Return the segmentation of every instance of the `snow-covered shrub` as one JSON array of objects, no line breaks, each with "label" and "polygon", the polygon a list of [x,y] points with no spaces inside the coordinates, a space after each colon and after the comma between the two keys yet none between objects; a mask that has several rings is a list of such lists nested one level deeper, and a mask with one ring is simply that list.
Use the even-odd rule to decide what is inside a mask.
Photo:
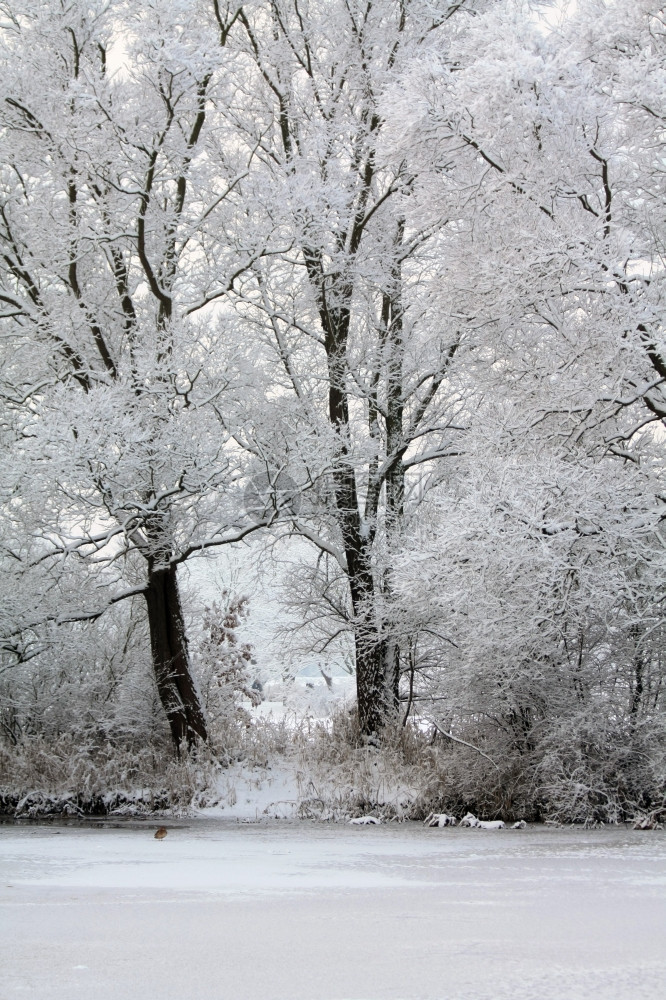
[{"label": "snow-covered shrub", "polygon": [[0,746],[0,813],[19,817],[137,815],[159,812],[182,813],[192,807],[215,803],[218,762],[205,747],[178,758],[172,752],[167,736],[161,746],[157,743],[124,747],[110,742],[104,745],[92,742],[86,743],[80,734],[63,734],[49,740],[43,736],[24,737],[16,747]]},{"label": "snow-covered shrub", "polygon": [[638,718],[628,717],[619,710],[601,715],[593,705],[588,711],[557,721],[546,733],[538,748],[534,763],[534,782],[546,817],[567,822],[615,822],[633,819],[637,814],[650,815],[657,819],[666,818],[666,719],[648,713]]},{"label": "snow-covered shrub", "polygon": [[235,748],[239,748],[239,727],[249,727],[252,720],[249,709],[261,703],[261,690],[253,686],[252,668],[255,663],[253,645],[238,638],[238,630],[249,615],[248,598],[232,594],[224,589],[219,600],[204,608],[201,620],[200,636],[194,660],[208,723],[214,745],[229,757],[233,757]]},{"label": "snow-covered shrub", "polygon": [[35,645],[41,651],[26,662],[10,666],[0,672],[0,742],[16,746],[25,738],[59,739],[63,735],[80,738],[83,745],[114,743],[128,747],[151,743],[161,747],[166,733],[166,723],[149,666],[149,645],[145,617],[140,608],[136,614],[126,605],[115,608],[98,622],[64,626],[46,625],[36,631]]},{"label": "snow-covered shrub", "polygon": [[131,814],[188,807],[194,798],[215,789],[215,759],[204,749],[177,760],[150,666],[150,654],[145,615],[140,604],[135,611],[127,604],[118,606],[97,622],[65,626],[43,626],[35,632],[35,649],[39,643],[40,654],[0,672],[0,811],[29,816],[62,814],[81,815]]},{"label": "snow-covered shrub", "polygon": [[[414,521],[394,577],[396,617],[402,624],[413,711],[424,726],[435,725],[441,774],[441,811],[579,822],[622,820],[663,806],[666,792],[666,662],[663,652],[666,620],[660,594],[666,563],[659,494],[661,460],[648,439],[644,443],[644,464],[618,468],[616,460],[563,448],[534,436],[518,441],[491,425],[487,414],[473,452],[450,475],[446,487],[434,492]],[[518,424],[523,415],[507,404],[503,419]]]}]

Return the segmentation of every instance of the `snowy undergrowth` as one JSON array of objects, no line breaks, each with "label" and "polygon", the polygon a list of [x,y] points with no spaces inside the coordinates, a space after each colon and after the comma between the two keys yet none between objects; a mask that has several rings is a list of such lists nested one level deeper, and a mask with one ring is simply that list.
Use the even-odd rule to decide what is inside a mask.
[{"label": "snowy undergrowth", "polygon": [[[595,743],[584,729],[528,749],[486,738],[485,745],[494,758],[433,734],[431,730],[412,725],[385,733],[382,748],[360,745],[353,712],[342,707],[326,722],[292,718],[276,724],[266,720],[263,738],[252,732],[253,758],[240,761],[218,778],[218,808],[224,815],[248,818],[266,816],[338,821],[368,815],[384,820],[422,820],[432,813],[462,815],[470,812],[487,820],[569,823],[589,825],[633,821],[649,827],[666,821],[666,755],[663,741],[652,739],[647,746],[638,731],[619,727]],[[273,753],[257,753],[267,733],[273,733]],[[472,742],[483,742],[484,733],[474,731],[463,734]]]},{"label": "snowy undergrowth", "polygon": [[346,711],[333,721],[315,721],[293,715],[275,719],[255,718],[250,725],[229,725],[217,731],[210,747],[176,758],[167,743],[160,741],[140,747],[82,741],[78,735],[62,735],[56,738],[27,737],[14,747],[0,747],[0,812],[18,817],[132,815],[200,810],[227,818],[252,819],[265,817],[340,820],[371,812],[385,819],[419,818],[430,810],[421,802],[435,761],[407,748],[405,738],[383,749],[355,746]]},{"label": "snowy undergrowth", "polygon": [[135,815],[165,811],[186,811],[215,779],[216,763],[208,753],[177,759],[166,744],[148,742],[141,747],[82,742],[74,735],[62,735],[49,741],[42,736],[24,738],[15,748],[0,747],[0,813],[17,817]]},{"label": "snowy undergrowth", "polygon": [[493,747],[493,762],[474,750],[410,725],[386,734],[381,748],[360,744],[353,713],[342,707],[328,720],[288,714],[278,718],[257,715],[248,722],[217,726],[210,746],[177,759],[168,742],[159,736],[138,745],[97,742],[73,733],[52,738],[28,737],[15,746],[0,746],[0,812],[18,817],[79,816],[204,813],[237,820],[275,818],[341,821],[368,815],[383,820],[422,820],[432,813],[462,816],[469,811],[479,818],[592,824],[635,820],[652,825],[666,820],[666,767],[663,753],[636,751],[635,733],[633,755],[615,734],[614,750],[571,742],[522,753],[500,746]]}]

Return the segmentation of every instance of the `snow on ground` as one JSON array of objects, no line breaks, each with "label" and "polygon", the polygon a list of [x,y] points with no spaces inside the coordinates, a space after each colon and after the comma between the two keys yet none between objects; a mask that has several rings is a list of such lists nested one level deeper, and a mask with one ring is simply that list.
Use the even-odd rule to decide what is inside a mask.
[{"label": "snow on ground", "polygon": [[250,824],[197,819],[169,823],[165,840],[154,840],[155,822],[93,828],[0,826],[0,1000],[94,997],[98,1000],[299,1000],[588,1000],[663,1000],[666,977],[666,835],[626,831],[429,829],[417,824],[360,827],[287,823]]},{"label": "snow on ground", "polygon": [[285,760],[268,767],[249,768],[243,764],[234,764],[225,769],[218,780],[217,791],[219,802],[215,807],[199,810],[201,817],[243,820],[258,820],[267,818],[288,819],[297,818],[299,804],[302,797],[302,788],[297,763]]}]

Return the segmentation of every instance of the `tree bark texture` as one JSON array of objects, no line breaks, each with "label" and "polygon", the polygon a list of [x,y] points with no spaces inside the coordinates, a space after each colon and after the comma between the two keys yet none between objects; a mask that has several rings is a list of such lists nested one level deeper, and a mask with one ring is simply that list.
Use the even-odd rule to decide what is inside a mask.
[{"label": "tree bark texture", "polygon": [[159,696],[168,720],[173,741],[178,753],[183,746],[190,748],[199,741],[207,741],[207,727],[189,662],[182,607],[179,595],[176,566],[169,566],[158,569],[151,569],[145,594],[147,606],[153,664]]},{"label": "tree bark texture", "polygon": [[[386,474],[385,482],[386,498],[386,529],[388,551],[393,553],[398,547],[403,525],[405,490],[405,472],[402,460],[405,451],[403,385],[404,341],[402,283],[400,256],[404,233],[404,218],[398,222],[394,241],[395,255],[392,263],[390,288],[384,294],[384,306],[382,313],[388,357],[386,429],[386,453],[393,461]],[[397,713],[399,707],[400,655],[400,642],[392,633],[391,622],[386,622],[386,639],[383,646],[383,673],[386,692],[385,697],[393,712]],[[390,599],[392,595],[392,566],[388,565],[384,575],[383,586],[386,597]]]}]

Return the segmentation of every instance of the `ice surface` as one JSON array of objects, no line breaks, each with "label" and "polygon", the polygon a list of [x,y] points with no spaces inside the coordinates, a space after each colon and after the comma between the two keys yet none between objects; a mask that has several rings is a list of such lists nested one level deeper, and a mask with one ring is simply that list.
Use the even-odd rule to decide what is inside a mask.
[{"label": "ice surface", "polygon": [[666,976],[666,835],[662,832],[552,830],[532,827],[488,835],[477,829],[428,828],[415,824],[358,827],[281,823],[253,825],[196,819],[170,824],[164,841],[153,839],[158,823],[135,824],[122,828],[0,827],[0,999],[94,997],[98,1000],[336,1000],[587,1000],[664,1000]]}]

